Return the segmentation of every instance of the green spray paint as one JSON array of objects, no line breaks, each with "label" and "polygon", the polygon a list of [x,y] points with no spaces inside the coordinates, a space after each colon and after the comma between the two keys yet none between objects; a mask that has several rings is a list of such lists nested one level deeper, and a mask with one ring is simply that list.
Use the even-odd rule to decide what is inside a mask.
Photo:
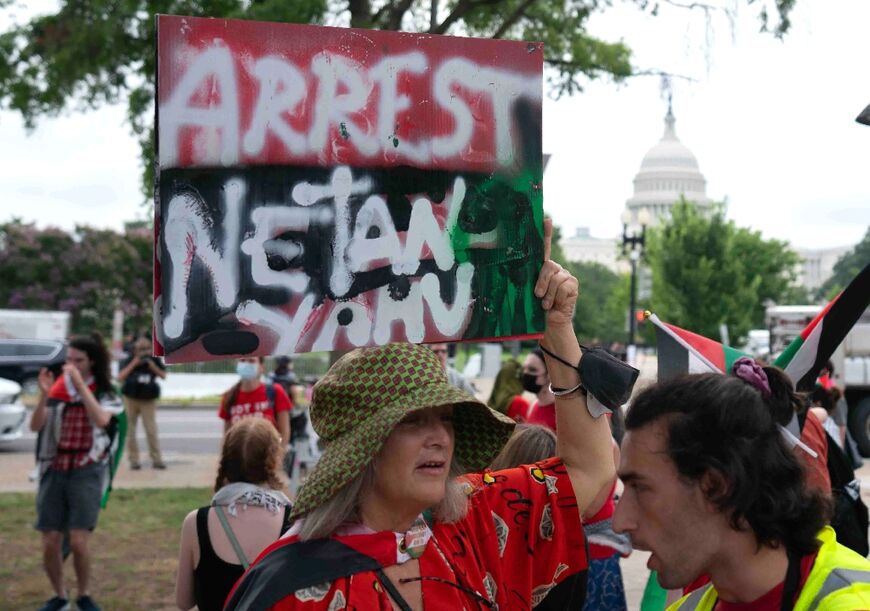
[{"label": "green spray paint", "polygon": [[[489,337],[540,333],[544,325],[544,312],[533,292],[543,257],[543,200],[541,186],[541,172],[526,170],[515,176],[494,174],[486,181],[469,187],[456,220],[447,229],[457,264],[471,262],[475,268],[474,296],[476,303],[464,337]],[[487,232],[494,229],[499,249],[471,248],[472,235]]]}]

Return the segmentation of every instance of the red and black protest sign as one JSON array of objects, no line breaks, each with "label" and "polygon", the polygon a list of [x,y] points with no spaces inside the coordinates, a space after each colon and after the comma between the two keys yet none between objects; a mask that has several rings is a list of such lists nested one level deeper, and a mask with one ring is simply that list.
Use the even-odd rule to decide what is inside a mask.
[{"label": "red and black protest sign", "polygon": [[542,255],[541,112],[543,48],[541,44],[272,23],[163,16],[158,18],[157,124],[159,177],[156,211],[155,306],[157,335],[169,362],[346,348],[398,341],[451,341],[537,334],[543,329],[543,314],[532,293]]}]

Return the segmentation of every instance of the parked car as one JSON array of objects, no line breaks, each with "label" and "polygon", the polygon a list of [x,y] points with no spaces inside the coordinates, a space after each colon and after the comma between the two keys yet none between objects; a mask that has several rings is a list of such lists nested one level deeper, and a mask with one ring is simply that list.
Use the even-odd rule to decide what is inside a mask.
[{"label": "parked car", "polygon": [[60,372],[65,361],[66,351],[65,343],[58,340],[46,340],[12,339],[0,338],[0,378],[5,378],[21,385],[23,393],[27,395],[35,395],[38,391],[37,377],[41,368],[46,367],[57,376]]},{"label": "parked car", "polygon": [[0,443],[11,441],[21,438],[27,411],[20,399],[21,385],[10,380],[0,378]]}]

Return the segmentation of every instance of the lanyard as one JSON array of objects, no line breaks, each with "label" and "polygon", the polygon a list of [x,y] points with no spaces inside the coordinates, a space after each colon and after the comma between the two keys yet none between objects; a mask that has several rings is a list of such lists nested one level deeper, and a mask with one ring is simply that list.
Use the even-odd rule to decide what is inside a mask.
[{"label": "lanyard", "polygon": [[801,557],[790,551],[788,553],[788,566],[780,608],[781,611],[792,611],[794,604],[794,600],[800,584],[800,571]]},{"label": "lanyard", "polygon": [[[495,604],[471,588],[464,585],[461,580],[457,571],[447,559],[443,552],[439,554],[444,559],[457,581],[453,582],[442,578],[431,576],[423,576],[401,579],[399,583],[405,583],[413,581],[435,581],[458,589],[474,599],[478,606],[483,606],[490,609],[495,608]],[[407,602],[401,595],[398,590],[381,568],[375,570],[376,576],[382,585],[402,611],[412,611]],[[437,542],[433,536],[432,541],[437,548]]]}]

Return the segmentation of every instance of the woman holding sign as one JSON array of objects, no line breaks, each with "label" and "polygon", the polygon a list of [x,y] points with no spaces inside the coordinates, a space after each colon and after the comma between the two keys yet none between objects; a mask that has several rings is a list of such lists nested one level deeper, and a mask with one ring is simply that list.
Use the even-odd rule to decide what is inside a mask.
[{"label": "woman holding sign", "polygon": [[226,609],[478,609],[581,608],[585,580],[567,578],[587,570],[581,515],[614,473],[608,420],[587,408],[586,389],[608,406],[619,405],[638,373],[594,350],[582,354],[571,324],[578,291],[578,281],[549,258],[550,223],[545,224],[545,261],[534,290],[548,316],[542,344],[557,399],[558,457],[508,470],[460,475],[486,469],[513,431],[514,422],[449,383],[437,357],[424,346],[397,344],[353,351],[341,358],[315,387],[311,412],[312,422],[327,448],[298,496],[292,515],[298,519],[287,536],[268,548],[242,578],[228,600]]}]

